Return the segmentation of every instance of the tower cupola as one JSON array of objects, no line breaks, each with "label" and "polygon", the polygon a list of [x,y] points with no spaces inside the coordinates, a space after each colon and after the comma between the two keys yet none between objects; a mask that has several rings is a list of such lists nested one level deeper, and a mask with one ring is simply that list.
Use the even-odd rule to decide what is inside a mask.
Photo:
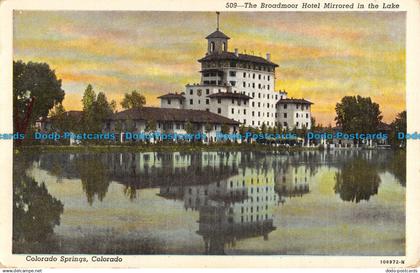
[{"label": "tower cupola", "polygon": [[228,51],[228,43],[229,37],[219,30],[219,17],[220,13],[216,11],[217,17],[217,28],[216,30],[205,38],[208,40],[208,48],[207,53],[210,54],[226,52]]}]

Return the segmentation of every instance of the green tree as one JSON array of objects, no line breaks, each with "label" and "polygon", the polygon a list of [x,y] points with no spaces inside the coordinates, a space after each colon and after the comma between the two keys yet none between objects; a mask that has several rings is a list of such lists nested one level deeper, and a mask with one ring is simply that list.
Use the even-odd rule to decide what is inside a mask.
[{"label": "green tree", "polygon": [[348,133],[375,133],[382,119],[382,117],[380,109],[379,104],[372,102],[371,97],[362,97],[358,95],[356,96],[346,96],[342,98],[341,102],[336,104],[336,116],[335,118],[337,125],[342,127],[343,132]]},{"label": "green tree", "polygon": [[221,129],[221,133],[224,134],[228,134],[230,133],[230,129],[228,125],[226,124],[222,124]]},{"label": "green tree", "polygon": [[113,112],[113,108],[111,104],[107,100],[106,96],[103,92],[99,92],[97,97],[94,90],[90,83],[85,90],[82,101],[83,105],[83,126],[84,131],[93,133],[102,131],[103,123],[106,118],[110,116]]},{"label": "green tree", "polygon": [[85,90],[83,95],[82,102],[83,106],[83,110],[84,112],[91,111],[93,105],[96,100],[96,94],[91,84],[88,84],[88,85]]},{"label": "green tree", "polygon": [[121,106],[125,109],[141,108],[142,106],[146,104],[146,100],[144,96],[135,90],[131,92],[131,94],[126,93],[122,102],[121,101]]},{"label": "green tree", "polygon": [[263,122],[261,128],[260,127],[261,133],[265,134],[266,132],[267,134],[267,124],[266,126],[265,122]]},{"label": "green tree", "polygon": [[402,112],[398,113],[396,117],[392,123],[391,124],[390,142],[391,145],[395,148],[400,147],[404,147],[405,145],[405,141],[403,140],[398,140],[398,133],[401,132],[406,133],[407,131],[407,115],[406,110]]},{"label": "green tree", "polygon": [[155,120],[150,120],[146,122],[145,131],[148,132],[152,132],[156,131],[157,127],[156,122]]},{"label": "green tree", "polygon": [[194,133],[194,128],[193,124],[189,121],[185,124],[185,130],[187,134],[194,134],[195,132]]},{"label": "green tree", "polygon": [[206,123],[204,126],[205,133],[207,134],[207,138],[209,139],[208,135],[213,129],[213,125],[209,123]]},{"label": "green tree", "polygon": [[61,87],[62,84],[60,79],[55,75],[55,71],[50,69],[49,65],[45,63],[39,63],[31,62],[25,63],[21,61],[13,61],[13,107],[14,131],[25,132],[27,128],[33,125],[35,121],[42,117],[46,117],[52,108],[63,101],[65,95],[65,91]]},{"label": "green tree", "polygon": [[[59,133],[69,132],[73,132],[78,131],[76,127],[79,121],[76,117],[67,114],[62,104],[57,104],[51,112],[50,114],[51,126],[52,130]],[[63,143],[68,143],[68,140],[61,139],[60,142]]]}]

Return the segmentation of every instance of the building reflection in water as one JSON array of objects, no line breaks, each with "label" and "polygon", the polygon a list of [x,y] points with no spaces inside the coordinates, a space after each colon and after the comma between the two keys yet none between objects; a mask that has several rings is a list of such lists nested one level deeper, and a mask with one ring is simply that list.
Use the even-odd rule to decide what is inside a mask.
[{"label": "building reflection in water", "polygon": [[155,152],[130,153],[78,154],[43,154],[35,161],[37,166],[48,171],[59,179],[64,178],[78,178],[82,180],[82,185],[89,204],[103,201],[110,183],[115,182],[122,184],[125,196],[131,200],[136,199],[138,190],[150,188],[158,188],[160,197],[183,202],[185,209],[198,212],[198,227],[196,233],[203,237],[205,254],[224,254],[240,240],[259,237],[264,240],[269,240],[269,233],[276,229],[273,223],[274,210],[290,198],[300,198],[310,192],[311,179],[321,166],[337,169],[335,192],[343,201],[358,202],[376,194],[380,183],[378,172],[390,171],[405,184],[405,172],[397,172],[404,163],[405,154],[397,155],[384,152],[348,150],[350,151],[313,151],[290,153],[226,152],[165,153]]}]

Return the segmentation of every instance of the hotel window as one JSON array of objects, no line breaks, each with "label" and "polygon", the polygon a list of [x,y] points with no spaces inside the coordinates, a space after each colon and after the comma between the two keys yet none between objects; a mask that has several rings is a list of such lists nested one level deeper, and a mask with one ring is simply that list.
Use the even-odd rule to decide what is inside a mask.
[{"label": "hotel window", "polygon": [[199,98],[198,103],[199,104],[201,104],[201,100]]},{"label": "hotel window", "polygon": [[181,98],[180,103],[182,106],[183,104],[183,100]]},{"label": "hotel window", "polygon": [[246,85],[246,82],[243,82],[243,86],[245,89]]},{"label": "hotel window", "polygon": [[277,100],[278,99],[278,95],[275,95],[275,99]]},{"label": "hotel window", "polygon": [[258,77],[258,79],[262,80],[261,79],[261,74],[259,74]]},{"label": "hotel window", "polygon": [[255,83],[252,83],[252,88],[255,88]]},{"label": "hotel window", "polygon": [[171,100],[169,98],[168,100],[168,105],[172,104],[171,103]]},{"label": "hotel window", "polygon": [[256,106],[255,105],[254,101],[253,103],[252,101],[252,107]]},{"label": "hotel window", "polygon": [[190,95],[193,95],[193,89],[190,89]]},{"label": "hotel window", "polygon": [[284,104],[284,109],[287,109],[287,104]]},{"label": "hotel window", "polygon": [[245,120],[244,118],[243,123],[246,124],[246,119]]},{"label": "hotel window", "polygon": [[208,106],[209,102],[209,99],[206,99],[206,103]]},{"label": "hotel window", "polygon": [[306,122],[306,127],[308,127],[308,122]]},{"label": "hotel window", "polygon": [[234,104],[234,99],[232,99],[232,104]]},{"label": "hotel window", "polygon": [[252,125],[254,126],[254,121],[252,121]]},{"label": "hotel window", "polygon": [[246,75],[246,72],[243,72],[243,76],[245,79]]},{"label": "hotel window", "polygon": [[261,89],[261,84],[258,84],[258,88]]},{"label": "hotel window", "polygon": [[299,127],[299,122],[296,122],[296,127]]},{"label": "hotel window", "polygon": [[284,118],[287,118],[287,113],[284,113],[283,117],[284,115]]},{"label": "hotel window", "polygon": [[[278,114],[276,112],[275,114],[275,118],[277,118]],[[276,124],[277,126],[277,121]]]},{"label": "hotel window", "polygon": [[269,117],[269,112],[267,112],[267,117]]},{"label": "hotel window", "polygon": [[236,72],[234,71],[230,71],[229,75],[232,77],[236,77]]},{"label": "hotel window", "polygon": [[193,102],[193,99],[190,99],[190,103],[192,106]]},{"label": "hotel window", "polygon": [[287,127],[289,125],[287,124],[289,123],[285,122],[283,123],[284,127]]},{"label": "hotel window", "polygon": [[206,89],[206,94],[208,95],[210,90],[208,89]]},{"label": "hotel window", "polygon": [[206,108],[206,111],[209,112],[210,111],[209,108]]},{"label": "hotel window", "polygon": [[255,113],[253,110],[252,113],[253,118]]},{"label": "hotel window", "polygon": [[244,105],[248,104],[246,103],[248,102],[244,101]]},{"label": "hotel window", "polygon": [[244,116],[246,113],[246,109],[243,110]]},{"label": "hotel window", "polygon": [[269,77],[268,75],[267,80],[270,80],[270,76]]},{"label": "hotel window", "polygon": [[252,96],[254,99],[255,95],[255,92],[252,92]]},{"label": "hotel window", "polygon": [[236,81],[230,81],[231,86],[235,86],[236,85]]},{"label": "hotel window", "polygon": [[234,114],[234,108],[232,108],[231,111],[232,114]]},{"label": "hotel window", "polygon": [[306,118],[309,118],[309,114],[307,112],[306,114]]},{"label": "hotel window", "polygon": [[258,112],[258,117],[260,117],[260,112]]},{"label": "hotel window", "polygon": [[253,77],[251,78],[255,79],[255,73],[253,73]]},{"label": "hotel window", "polygon": [[217,108],[219,109],[217,110],[218,114],[221,114],[221,108]]},{"label": "hotel window", "polygon": [[219,105],[221,102],[221,98],[217,98],[219,99],[217,100]]},{"label": "hotel window", "polygon": [[260,102],[258,102],[258,107],[260,107]]},{"label": "hotel window", "polygon": [[297,114],[296,112],[296,118],[300,117],[299,116],[298,112]]},{"label": "hotel window", "polygon": [[258,126],[260,126],[260,121],[258,121]]},{"label": "hotel window", "polygon": [[300,108],[299,107],[298,103],[297,105],[296,103],[296,109]]},{"label": "hotel window", "polygon": [[267,89],[269,90],[270,89],[270,85],[267,85]]}]

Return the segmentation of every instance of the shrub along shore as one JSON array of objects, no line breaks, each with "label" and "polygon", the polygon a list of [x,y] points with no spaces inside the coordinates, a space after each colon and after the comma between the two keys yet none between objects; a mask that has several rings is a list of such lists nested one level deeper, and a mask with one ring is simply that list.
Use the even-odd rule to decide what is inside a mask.
[{"label": "shrub along shore", "polygon": [[285,146],[278,146],[259,144],[249,144],[245,143],[241,144],[233,143],[204,144],[198,143],[170,144],[163,144],[159,144],[113,145],[77,145],[73,146],[61,145],[35,145],[14,147],[15,153],[32,151],[35,152],[93,152],[97,153],[106,152],[177,152],[222,151],[292,151],[296,151],[319,150],[319,147]]}]

